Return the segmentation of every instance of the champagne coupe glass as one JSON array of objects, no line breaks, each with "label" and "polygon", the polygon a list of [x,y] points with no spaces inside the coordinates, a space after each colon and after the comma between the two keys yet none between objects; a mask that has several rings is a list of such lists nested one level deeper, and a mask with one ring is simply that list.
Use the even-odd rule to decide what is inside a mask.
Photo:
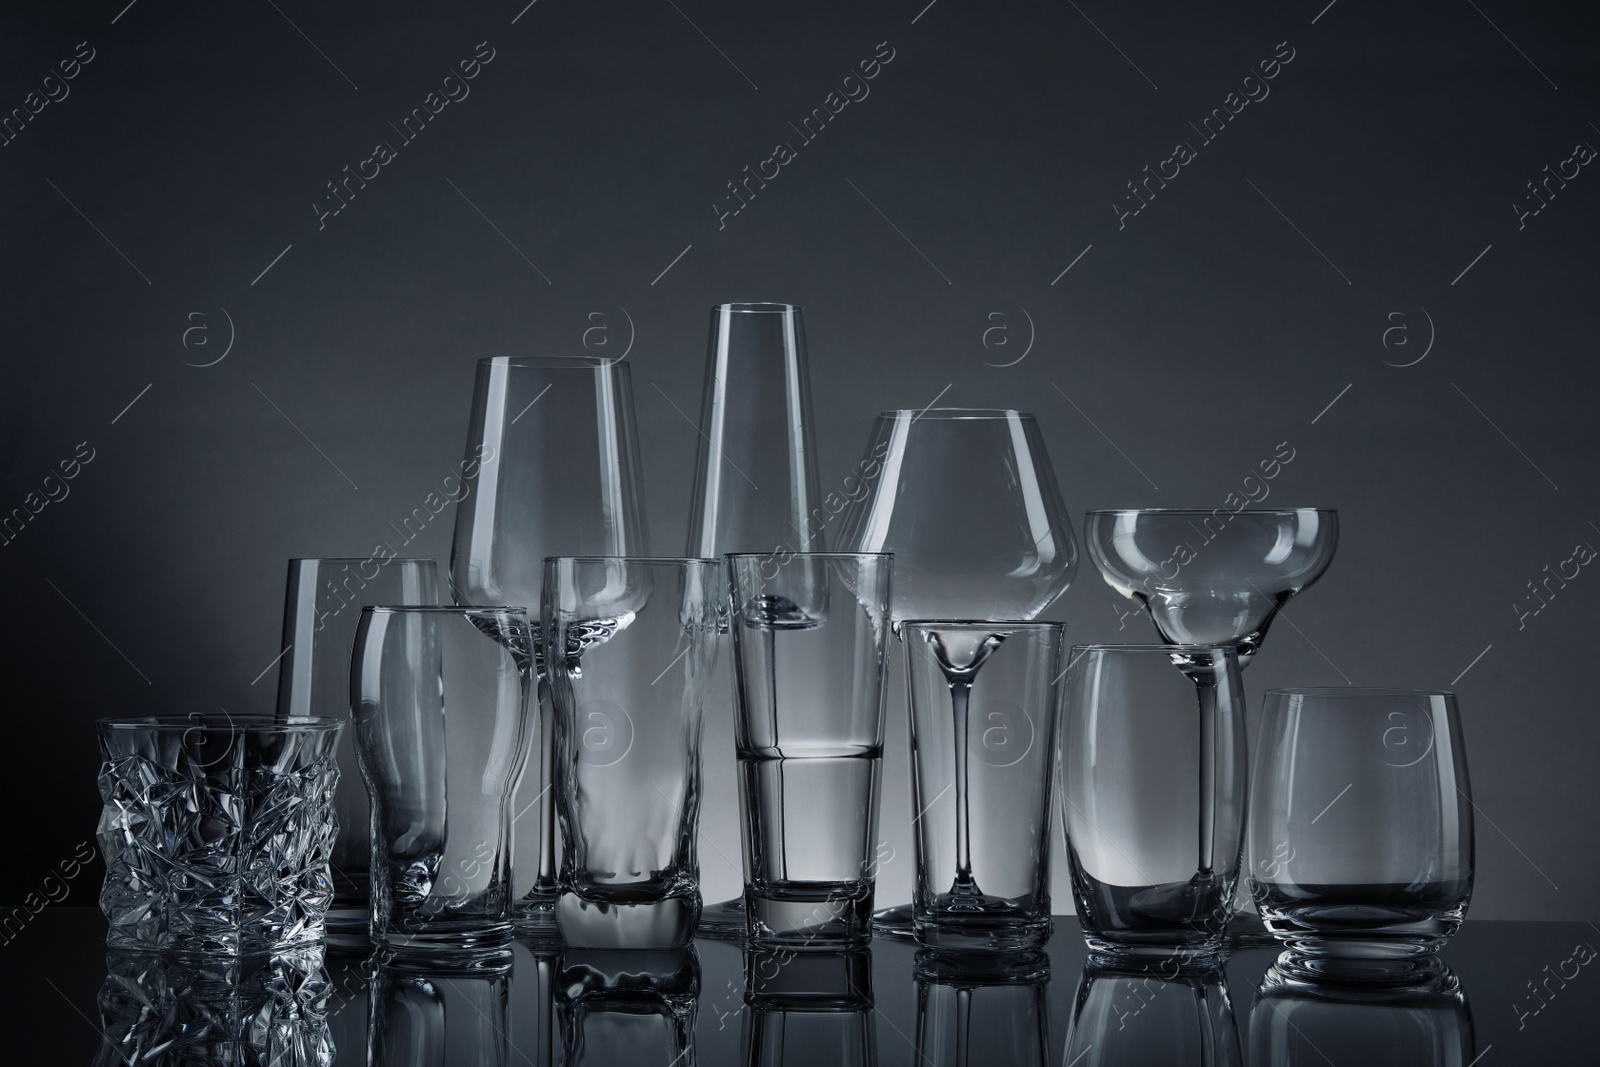
[{"label": "champagne coupe glass", "polygon": [[[1235,649],[1241,671],[1250,665],[1271,623],[1287,601],[1319,579],[1331,562],[1338,540],[1338,516],[1333,509],[1222,509],[1133,509],[1089,511],[1084,522],[1087,551],[1109,586],[1145,606],[1162,640],[1171,645],[1229,645]],[[1206,671],[1189,672],[1196,683],[1202,736],[1214,735],[1217,690]],[[1234,919],[1228,940],[1237,946],[1274,944],[1258,921]],[[1212,789],[1202,776],[1202,805],[1211,805]],[[1202,839],[1202,872],[1208,851]]]},{"label": "champagne coupe glass", "polygon": [[[847,496],[838,545],[851,552],[892,552],[896,558],[891,618],[897,636],[906,620],[1033,621],[1066,590],[1075,573],[1078,552],[1072,528],[1035,416],[1011,409],[931,408],[882,412],[875,421],[864,459],[844,484]],[[925,647],[937,657],[947,683],[958,736],[965,736],[972,679],[1005,634],[967,626],[952,629]],[[902,904],[875,915],[875,931],[893,937],[912,938],[912,906]],[[966,748],[958,745],[955,804],[966,809]]]},{"label": "champagne coupe glass", "polygon": [[[817,553],[825,549],[824,527],[832,517],[818,489],[808,367],[802,308],[788,303],[726,303],[712,308],[700,422],[700,439],[686,555],[711,559],[730,553]],[[746,933],[744,902],[737,899],[705,906],[700,919],[700,936],[741,941]],[[714,721],[732,727],[732,693],[727,715]],[[774,640],[774,630],[765,629],[766,641]]]},{"label": "champagne coupe glass", "polygon": [[[461,606],[540,605],[545,557],[563,555],[642,555],[648,552],[630,368],[625,362],[589,357],[501,357],[479,359],[456,516],[450,578],[454,601]],[[539,624],[531,625],[538,665],[539,736],[514,797],[512,832],[517,925],[532,935],[554,935],[555,869],[554,804],[548,793],[554,713],[543,668]]]}]

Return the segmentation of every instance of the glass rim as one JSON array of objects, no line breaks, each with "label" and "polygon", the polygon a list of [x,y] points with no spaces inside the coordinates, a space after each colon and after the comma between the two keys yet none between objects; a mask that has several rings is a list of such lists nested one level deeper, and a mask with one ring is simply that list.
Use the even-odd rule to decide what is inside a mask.
[{"label": "glass rim", "polygon": [[[362,562],[381,559],[377,556],[326,556],[322,557],[289,557],[289,563],[337,563]],[[409,564],[414,563],[428,563],[437,566],[436,558],[420,557],[391,557],[381,561],[380,566],[386,566],[391,563]]]},{"label": "glass rim", "polygon": [[799,313],[803,310],[800,305],[773,301],[754,301],[752,302],[729,302],[713,305],[712,313],[769,314]]},{"label": "glass rim", "polygon": [[912,416],[914,421],[926,418],[949,421],[962,420],[1008,420],[1014,417],[1022,419],[1036,421],[1035,416],[1030,412],[1010,408],[956,407],[929,407],[921,409],[893,409],[880,412],[878,419],[898,419],[905,416]]},{"label": "glass rim", "polygon": [[528,615],[528,608],[518,605],[502,605],[480,606],[458,605],[408,605],[404,604],[384,605],[365,605],[361,608],[362,614],[377,613],[447,614],[464,616],[477,615]]},{"label": "glass rim", "polygon": [[1233,514],[1292,515],[1304,512],[1314,512],[1320,514],[1337,514],[1337,509],[1320,507],[1276,508],[1246,508],[1235,511],[1224,507],[1210,509],[1194,508],[1137,508],[1091,509],[1085,512],[1085,516],[1139,514],[1187,516],[1192,515],[1202,515],[1209,516],[1220,510]]},{"label": "glass rim", "polygon": [[559,555],[543,557],[543,563],[547,566],[553,562],[569,562],[583,564],[612,563],[621,563],[629,565],[700,565],[721,566],[722,560],[717,558],[681,556],[650,556],[628,555],[615,556],[593,555]]},{"label": "glass rim", "polygon": [[1125,644],[1108,643],[1090,643],[1071,646],[1072,654],[1085,654],[1107,652],[1159,653],[1180,654],[1199,652],[1217,652],[1226,654],[1231,653],[1237,658],[1237,646],[1230,644],[1217,643],[1197,644],[1132,643]]},{"label": "glass rim", "polygon": [[[156,730],[160,731],[206,729],[219,730],[223,728],[249,733],[280,731],[308,733],[327,732],[345,725],[345,719],[322,716],[295,716],[281,719],[265,714],[243,714],[236,716],[225,711],[216,716],[209,713],[195,713],[184,715],[116,716],[96,718],[95,725],[101,729],[124,731]],[[221,720],[214,723],[205,720],[213,718]]]},{"label": "glass rim", "polygon": [[[859,552],[837,551],[821,551],[819,552],[788,552],[789,558],[800,559],[894,559],[894,552]],[[747,559],[766,559],[783,554],[777,551],[768,552],[727,552],[722,554],[722,560]]]},{"label": "glass rim", "polygon": [[958,629],[1000,629],[1042,631],[1054,630],[1061,631],[1065,626],[1064,622],[1037,620],[923,619],[904,619],[899,622],[900,627],[919,630]]},{"label": "glass rim", "polygon": [[501,356],[480,357],[477,361],[479,367],[502,366],[514,369],[546,369],[550,370],[573,369],[597,369],[602,367],[625,366],[625,357],[590,355]]},{"label": "glass rim", "polygon": [[1363,686],[1324,686],[1320,687],[1277,687],[1266,690],[1263,694],[1263,699],[1274,695],[1295,696],[1407,696],[1444,697],[1454,701],[1456,691],[1449,689],[1428,689],[1405,687]]}]

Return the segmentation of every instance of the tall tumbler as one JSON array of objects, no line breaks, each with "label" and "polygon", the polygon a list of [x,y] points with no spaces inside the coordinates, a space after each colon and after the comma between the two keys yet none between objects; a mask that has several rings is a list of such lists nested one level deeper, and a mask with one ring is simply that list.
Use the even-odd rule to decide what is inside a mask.
[{"label": "tall tumbler", "polygon": [[395,955],[453,965],[463,960],[505,957],[512,935],[511,798],[537,726],[528,702],[534,679],[531,634],[524,609],[384,606],[364,609],[351,670],[351,706],[361,770],[372,802],[372,940]]},{"label": "tall tumbler", "polygon": [[744,842],[745,900],[749,937],[758,942],[861,942],[870,941],[888,652],[891,555],[797,554],[728,555],[736,677],[736,742]]},{"label": "tall tumbler", "polygon": [[[919,942],[933,949],[980,952],[1010,952],[1042,948],[1051,930],[1048,866],[1050,798],[1057,740],[1062,625],[1048,622],[908,622],[903,626],[907,655],[916,836],[915,930]],[[963,648],[960,671],[951,666],[950,648]]]},{"label": "tall tumbler", "polygon": [[[495,357],[479,360],[463,467],[464,493],[457,506],[450,579],[456,604],[487,606],[520,603],[535,613],[542,593],[543,558],[556,555],[624,555],[648,553],[630,367],[624,362],[588,357]],[[554,934],[555,862],[554,804],[548,793],[553,714],[542,666],[538,685],[541,731],[515,799],[517,922],[531,934]],[[531,616],[537,657],[540,641],[537,618]]]},{"label": "tall tumbler", "polygon": [[711,560],[600,557],[547,559],[542,612],[548,674],[556,712],[554,784],[562,838],[562,856],[556,918],[563,944],[580,948],[675,948],[691,944],[700,910],[697,834],[700,797],[700,738],[706,680],[714,663],[719,610],[725,595],[721,563]]},{"label": "tall tumbler", "polygon": [[[698,558],[719,558],[729,553],[821,552],[825,549],[827,525],[845,504],[839,492],[824,497],[819,490],[805,334],[801,307],[784,303],[731,303],[712,307],[699,425],[700,437],[686,554]],[[737,939],[746,935],[743,899],[708,905],[701,916],[700,935]],[[713,711],[712,729],[723,729],[730,720]]]},{"label": "tall tumbler", "polygon": [[[1187,967],[1207,967],[1221,952],[1240,870],[1246,797],[1245,725],[1237,654],[1231,646],[1093,645],[1073,648],[1067,693],[1062,796],[1072,881],[1079,918],[1094,959],[1177,960]],[[1210,688],[1215,714],[1196,714],[1196,685]]]},{"label": "tall tumbler", "polygon": [[[363,607],[375,605],[438,605],[439,591],[435,561],[380,555],[374,557],[289,559],[277,698],[278,719],[317,715],[345,720],[349,714],[351,654]],[[356,760],[354,730],[342,731],[338,748],[340,783],[333,800],[341,831],[335,843],[331,866],[334,896],[326,921],[329,944],[362,947],[368,943],[370,841],[370,807]]]},{"label": "tall tumbler", "polygon": [[1350,688],[1270,690],[1266,695],[1251,806],[1251,891],[1268,929],[1292,950],[1277,965],[1290,978],[1412,983],[1442,974],[1442,965],[1432,955],[1459,927],[1471,895],[1474,869],[1473,812],[1459,714],[1451,692]]}]

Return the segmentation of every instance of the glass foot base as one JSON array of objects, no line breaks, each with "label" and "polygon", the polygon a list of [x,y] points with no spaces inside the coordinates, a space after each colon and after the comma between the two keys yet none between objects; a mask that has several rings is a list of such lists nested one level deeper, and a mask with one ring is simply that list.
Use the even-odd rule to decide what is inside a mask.
[{"label": "glass foot base", "polygon": [[734,899],[703,906],[696,936],[714,940],[744,943],[747,933],[746,909],[742,899]]},{"label": "glass foot base", "polygon": [[916,935],[914,925],[914,909],[912,904],[907,903],[880,910],[874,913],[872,921],[872,931],[874,936],[898,941],[916,941]]}]

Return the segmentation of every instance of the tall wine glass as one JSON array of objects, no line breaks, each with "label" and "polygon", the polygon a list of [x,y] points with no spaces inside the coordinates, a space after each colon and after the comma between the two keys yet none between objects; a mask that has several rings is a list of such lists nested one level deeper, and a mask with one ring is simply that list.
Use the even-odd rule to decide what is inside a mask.
[{"label": "tall wine glass", "polygon": [[[1007,409],[932,408],[884,412],[876,419],[864,458],[845,484],[850,502],[839,531],[841,551],[894,553],[896,574],[890,615],[897,634],[905,620],[1026,621],[1035,619],[1066,590],[1076,572],[1077,545],[1037,423],[1033,415]],[[936,656],[948,685],[957,736],[965,736],[973,677],[1005,636],[962,626],[942,633],[925,647]],[[956,746],[958,869],[969,872],[966,776],[967,746]],[[911,938],[912,906],[903,904],[877,913],[874,929],[890,937]],[[953,894],[978,894],[978,886],[962,884],[959,874]]]},{"label": "tall wine glass", "polygon": [[[1085,535],[1088,552],[1110,587],[1144,605],[1163,641],[1172,645],[1229,645],[1236,649],[1240,669],[1248,668],[1282,606],[1322,576],[1331,561],[1338,541],[1338,516],[1333,509],[1223,509],[1212,510],[1158,509],[1096,510],[1086,514]],[[1217,689],[1211,674],[1196,668],[1189,672],[1196,684],[1202,737],[1214,737]],[[1230,928],[1230,942],[1236,946],[1272,944],[1260,921],[1235,919]],[[1215,791],[1209,750],[1203,750],[1200,783],[1202,806],[1208,811]],[[1205,821],[1198,844],[1200,879],[1209,876],[1210,822]]]},{"label": "tall wine glass", "polygon": [[[831,517],[819,492],[813,435],[808,364],[802,308],[786,303],[727,303],[712,308],[699,429],[700,439],[686,555],[710,559],[730,553],[813,553],[825,550],[824,524]],[[699,935],[721,939],[742,940],[746,930],[743,900],[736,899],[705,906],[700,919]],[[711,721],[732,729],[732,693],[728,692],[728,711]],[[775,636],[770,627],[763,632],[770,642]]]},{"label": "tall wine glass", "polygon": [[[589,357],[494,357],[479,360],[455,527],[450,576],[454,601],[463,606],[518,605],[535,612],[541,601],[544,557],[562,555],[640,555],[648,553],[630,369],[626,363]],[[513,850],[517,924],[527,933],[554,934],[555,868],[554,802],[548,794],[553,713],[542,664],[538,624],[532,626],[539,670],[540,734],[514,797]]]}]

